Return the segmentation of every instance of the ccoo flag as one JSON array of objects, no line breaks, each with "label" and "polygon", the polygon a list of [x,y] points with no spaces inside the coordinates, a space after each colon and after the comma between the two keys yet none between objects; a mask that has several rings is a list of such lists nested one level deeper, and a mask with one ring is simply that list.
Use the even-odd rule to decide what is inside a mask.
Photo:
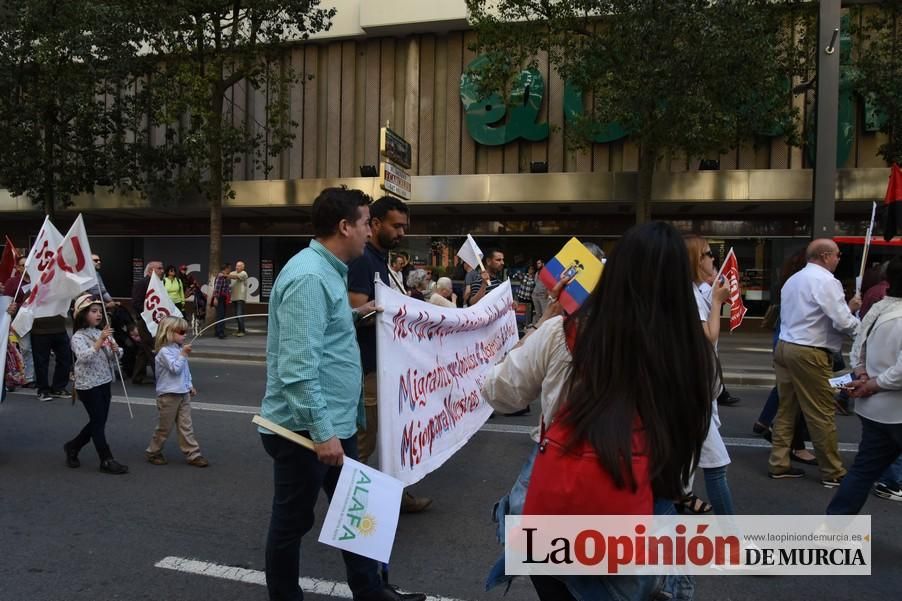
[{"label": "ccoo flag", "polygon": [[730,318],[730,331],[735,330],[742,322],[747,311],[742,298],[740,284],[740,272],[737,258],[732,247],[731,247],[723,263],[715,281],[722,275],[725,279],[726,283],[729,288]]},{"label": "ccoo flag", "polygon": [[588,297],[594,289],[600,279],[603,268],[602,262],[589,251],[575,236],[550,260],[546,263],[544,269],[539,273],[539,278],[548,290],[552,289],[564,275],[571,277],[571,282],[564,288],[558,299],[563,309],[569,314],[574,313]]},{"label": "ccoo flag", "polygon": [[0,262],[0,286],[12,277],[15,272],[16,266],[20,257],[18,252],[15,246],[10,239],[6,235],[4,248]]},{"label": "ccoo flag", "polygon": [[159,323],[166,317],[172,316],[181,318],[183,315],[168,295],[162,281],[156,274],[156,272],[152,272],[151,276],[145,296],[143,310],[141,314],[151,336],[155,337],[156,335]]},{"label": "ccoo flag", "polygon": [[73,298],[83,291],[96,285],[96,274],[91,257],[91,251],[82,216],[79,215],[69,231],[59,244],[53,251],[49,251],[50,246],[35,244],[38,251],[31,256],[38,261],[36,267],[41,269],[38,279],[33,279],[30,293],[20,308],[12,325],[18,335],[23,336],[30,332],[34,318],[66,314]]},{"label": "ccoo flag", "polygon": [[892,166],[887,190],[884,201],[884,241],[891,241],[897,234],[899,228],[902,227],[902,170],[895,162]]}]

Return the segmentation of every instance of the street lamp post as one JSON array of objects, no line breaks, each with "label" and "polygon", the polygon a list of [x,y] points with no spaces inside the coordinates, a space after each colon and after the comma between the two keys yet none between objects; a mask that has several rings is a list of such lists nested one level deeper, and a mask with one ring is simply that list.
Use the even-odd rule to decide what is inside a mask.
[{"label": "street lamp post", "polygon": [[835,230],[835,208],[837,129],[839,96],[839,67],[840,63],[839,38],[841,0],[819,0],[818,28],[816,110],[816,152],[813,189],[813,213],[812,238],[833,237]]}]

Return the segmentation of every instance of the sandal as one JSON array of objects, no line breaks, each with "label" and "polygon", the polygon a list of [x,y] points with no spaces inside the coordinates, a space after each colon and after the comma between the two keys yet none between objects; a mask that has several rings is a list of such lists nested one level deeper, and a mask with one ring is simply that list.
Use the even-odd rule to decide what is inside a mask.
[{"label": "sandal", "polygon": [[710,504],[692,493],[681,498],[675,505],[677,512],[681,514],[701,514],[710,513],[714,507]]},{"label": "sandal", "polygon": [[816,457],[809,458],[805,458],[799,455],[797,451],[793,450],[791,453],[791,460],[799,462],[804,464],[817,466],[818,464]]}]

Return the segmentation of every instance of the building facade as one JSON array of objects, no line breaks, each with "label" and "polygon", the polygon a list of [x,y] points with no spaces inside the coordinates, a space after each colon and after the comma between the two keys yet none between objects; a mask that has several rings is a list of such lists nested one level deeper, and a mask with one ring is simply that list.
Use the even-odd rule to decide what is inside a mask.
[{"label": "building facade", "polygon": [[[333,2],[339,10],[331,30],[305,43],[285,47],[281,60],[304,77],[291,91],[290,108],[295,143],[262,170],[248,157],[233,164],[234,198],[224,201],[224,260],[245,259],[252,277],[252,295],[264,301],[278,268],[310,240],[309,208],[318,192],[326,186],[344,184],[380,196],[378,178],[361,177],[367,166],[379,166],[379,129],[387,123],[411,144],[411,233],[405,245],[414,262],[442,274],[452,272],[454,252],[468,232],[484,246],[498,246],[506,250],[508,266],[524,265],[530,258],[549,258],[573,235],[608,249],[632,222],[639,160],[638,144],[615,133],[581,152],[567,148],[568,112],[574,111],[573,92],[540,54],[538,73],[527,90],[506,99],[477,99],[466,79],[467,65],[479,58],[471,48],[476,35],[467,29],[464,0],[425,3],[414,0],[351,0]],[[657,163],[652,196],[652,217],[670,221],[681,230],[706,235],[722,254],[734,246],[743,271],[751,315],[762,315],[783,259],[810,239],[812,163],[806,148],[790,147],[784,139],[763,137],[723,155],[708,157],[704,163],[681,156],[666,156]],[[81,197],[59,215],[62,225],[83,212],[96,250],[105,254],[104,277],[115,294],[125,297],[144,260],[157,259],[207,272],[207,210],[200,198],[147,199],[99,192]],[[836,214],[838,235],[863,236],[872,201],[882,199],[889,170],[876,154],[883,138],[862,99],[844,91],[838,168]],[[228,98],[225,118],[252,130],[263,127],[266,90],[237,84]],[[40,225],[41,209],[0,191],[0,216],[18,245]],[[806,123],[812,108],[810,94],[786,97],[799,108]],[[877,248],[875,257],[898,251],[892,246]]]}]

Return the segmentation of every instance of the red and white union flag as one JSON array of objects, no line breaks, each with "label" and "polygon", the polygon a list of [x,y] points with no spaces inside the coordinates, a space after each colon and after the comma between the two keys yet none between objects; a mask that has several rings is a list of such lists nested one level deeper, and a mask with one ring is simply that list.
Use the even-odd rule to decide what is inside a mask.
[{"label": "red and white union flag", "polygon": [[740,271],[737,258],[732,247],[726,257],[721,268],[720,273],[725,279],[726,283],[729,287],[729,295],[728,300],[730,304],[730,331],[735,330],[742,322],[747,310],[743,303],[740,285]]}]

